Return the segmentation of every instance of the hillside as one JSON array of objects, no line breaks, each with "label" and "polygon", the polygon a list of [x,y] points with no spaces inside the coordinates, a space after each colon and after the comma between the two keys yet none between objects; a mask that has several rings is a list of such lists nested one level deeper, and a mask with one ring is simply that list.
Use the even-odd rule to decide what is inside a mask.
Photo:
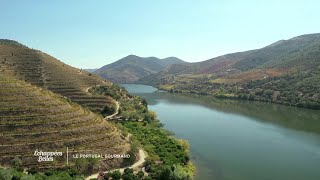
[{"label": "hillside", "polygon": [[100,76],[105,79],[109,80],[116,83],[132,83],[143,77],[156,73],[164,69],[168,66],[174,64],[182,64],[187,63],[177,58],[172,57],[161,59],[154,57],[149,57],[145,58],[133,55],[128,56],[123,58],[115,62],[105,66],[104,66],[93,73]]},{"label": "hillside", "polygon": [[[51,176],[57,170],[61,170],[65,173],[83,175],[116,168],[134,163],[138,159],[139,148],[143,147],[150,156],[148,173],[154,180],[168,172],[164,167],[176,165],[180,167],[179,172],[183,173],[183,177],[190,177],[194,175],[194,169],[190,159],[188,148],[177,148],[187,143],[175,139],[167,135],[166,131],[162,130],[160,122],[156,118],[156,114],[148,110],[146,101],[139,97],[131,95],[124,89],[84,70],[71,67],[42,52],[22,46],[17,46],[15,42],[6,41],[0,47],[0,162],[0,167],[13,167],[21,158],[23,167],[27,167],[29,172],[44,172],[46,176]],[[129,154],[131,158],[93,159],[95,158],[82,159],[70,158],[79,153],[84,154],[111,155],[116,154],[125,155]],[[45,152],[62,152],[62,157],[54,157],[54,162],[38,162],[35,153],[40,151]],[[69,166],[66,166],[66,156],[67,146],[69,150]],[[165,162],[163,166],[156,163],[161,159]],[[144,134],[152,134],[147,137],[140,136]],[[115,116],[107,116],[116,112]],[[154,146],[155,141],[160,146]]]},{"label": "hillside", "polygon": [[26,46],[16,41],[7,39],[0,39],[0,45],[7,45],[19,47],[26,47]]},{"label": "hillside", "polygon": [[17,78],[38,86],[42,87],[64,96],[75,102],[88,107],[95,112],[101,112],[105,105],[114,106],[113,100],[111,97],[101,96],[94,96],[87,92],[88,88],[98,85],[105,85],[110,86],[113,84],[90,73],[67,65],[45,53],[22,46],[14,46],[10,45],[0,45],[0,54],[2,62],[1,66],[7,66],[1,71],[5,73],[12,71]]},{"label": "hillside", "polygon": [[[114,125],[105,121],[103,117],[91,111],[101,112],[107,106],[114,106],[114,102],[113,98],[103,95],[93,95],[88,92],[89,88],[95,87],[97,85],[103,85],[111,88],[112,83],[105,81],[94,75],[69,66],[42,52],[30,49],[25,46],[16,45],[15,41],[2,41],[0,48],[0,131],[0,165],[11,165],[12,159],[19,156],[22,161],[24,167],[28,167],[49,168],[47,167],[63,168],[66,164],[66,147],[69,147],[69,157],[74,153],[98,153],[96,154],[115,153],[119,154],[126,153],[130,150],[129,143],[122,139],[120,132]],[[63,152],[63,156],[58,158],[53,162],[46,162],[38,163],[36,158],[33,153],[37,150],[41,150],[46,152],[59,151]],[[101,161],[93,168],[109,169],[113,167],[119,167],[122,162],[119,158],[113,160]],[[72,166],[75,162],[70,160]]]},{"label": "hillside", "polygon": [[[69,147],[69,156],[75,153],[126,153],[129,149],[128,143],[120,138],[120,132],[111,124],[105,121],[102,117],[95,114],[77,104],[69,102],[68,100],[47,90],[37,87],[23,81],[18,80],[9,73],[1,73],[0,76],[0,130],[0,165],[11,165],[12,160],[16,157],[20,157],[23,166],[27,167],[50,168],[48,167],[62,168],[66,162],[66,147]],[[52,162],[37,162],[37,158],[34,155],[35,150],[47,152],[57,151],[63,153],[63,157],[58,157]],[[116,160],[110,161],[99,162],[99,168],[107,169],[115,166],[118,167],[121,162]],[[70,159],[70,164],[76,163]]]},{"label": "hillside", "polygon": [[319,72],[320,58],[320,34],[309,34],[300,36],[287,40],[281,40],[263,48],[254,50],[224,55],[206,61],[195,63],[185,64],[181,66],[177,65],[172,65],[162,71],[143,78],[136,82],[156,86],[162,89],[178,92],[187,92],[213,95],[219,97],[225,97],[267,101],[296,106],[318,109],[320,104],[319,89],[320,76]]}]

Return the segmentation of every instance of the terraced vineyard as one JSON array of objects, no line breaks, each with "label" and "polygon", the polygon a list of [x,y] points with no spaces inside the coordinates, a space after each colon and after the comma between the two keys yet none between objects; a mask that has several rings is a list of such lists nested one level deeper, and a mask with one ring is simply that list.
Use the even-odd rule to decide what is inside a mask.
[{"label": "terraced vineyard", "polygon": [[[80,152],[109,153],[124,153],[128,148],[126,142],[121,139],[118,131],[114,126],[103,120],[103,118],[75,103],[71,103],[67,100],[49,91],[31,85],[8,76],[1,73],[0,78],[0,130],[1,134],[0,139],[0,159],[2,164],[6,164],[12,160],[15,156],[20,156],[25,166],[39,166],[41,167],[52,166],[52,163],[38,163],[33,155],[35,150],[60,151],[65,152],[67,146],[71,151]],[[66,160],[63,156],[59,161],[54,161],[56,166],[64,164]],[[113,164],[109,162],[103,166],[109,166]]]},{"label": "terraced vineyard", "polygon": [[105,85],[109,86],[113,84],[85,71],[71,67],[48,55],[42,52],[21,46],[5,45],[0,45],[0,72],[13,74],[20,79],[35,85],[42,87],[69,98],[71,100],[87,107],[95,112],[101,112],[101,111],[105,105],[110,106],[115,106],[115,103],[111,97],[92,95],[86,91],[89,88],[98,85]]},{"label": "terraced vineyard", "polygon": [[[99,111],[106,105],[112,105],[114,100],[110,97],[93,95],[87,92],[88,88],[101,84],[109,86],[112,84],[88,73],[69,66],[44,53],[21,46],[9,45],[0,45],[0,165],[6,166],[11,164],[12,160],[16,157],[20,157],[24,167],[36,167],[40,168],[57,167],[61,168],[66,165],[66,147],[69,147],[69,157],[76,153],[113,154],[120,154],[129,152],[129,143],[120,136],[120,133],[114,125],[104,120],[103,117],[90,110]],[[63,156],[55,158],[53,162],[37,162],[38,157],[34,156],[35,150],[47,152],[63,152]],[[97,168],[103,169],[107,169],[120,166],[122,159],[110,159],[106,161],[100,160]],[[75,162],[70,158],[69,162],[72,166]]]}]

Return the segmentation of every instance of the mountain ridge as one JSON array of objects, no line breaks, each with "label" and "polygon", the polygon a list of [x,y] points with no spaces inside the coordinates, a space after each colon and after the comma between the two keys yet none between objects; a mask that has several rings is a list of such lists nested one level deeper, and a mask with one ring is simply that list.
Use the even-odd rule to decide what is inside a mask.
[{"label": "mountain ridge", "polygon": [[[308,34],[299,36],[286,40],[281,40],[259,49],[233,53],[220,56],[201,62],[191,63],[184,65],[172,65],[160,72],[139,79],[136,83],[145,84],[155,86],[161,89],[176,92],[184,92],[213,95],[217,97],[224,97],[266,101],[296,106],[316,109],[320,108],[320,101],[319,96],[315,95],[320,93],[319,85],[320,77],[318,72],[320,68],[320,33]],[[292,87],[283,86],[284,81],[290,81]]]},{"label": "mountain ridge", "polygon": [[174,64],[183,64],[187,62],[175,57],[169,57],[161,59],[154,57],[141,57],[134,55],[129,55],[127,56],[107,65],[104,66],[93,72],[93,73],[98,75],[105,79],[109,80],[116,83],[132,83],[139,79],[148,75],[156,73],[162,70],[168,66]]}]

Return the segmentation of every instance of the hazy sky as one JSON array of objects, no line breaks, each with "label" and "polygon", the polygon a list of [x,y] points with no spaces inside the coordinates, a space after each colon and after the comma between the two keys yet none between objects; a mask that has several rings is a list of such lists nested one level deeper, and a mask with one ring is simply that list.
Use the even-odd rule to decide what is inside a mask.
[{"label": "hazy sky", "polygon": [[260,48],[280,39],[287,39],[299,35],[320,32],[320,0],[303,0],[299,1],[291,0],[269,0],[265,1],[253,0],[132,0],[103,0],[99,1],[91,0],[0,0],[0,38],[14,39],[30,47],[44,51],[68,64],[81,68],[94,68],[107,64],[130,54],[134,54],[145,57],[152,56],[163,58],[169,56],[175,56],[191,62],[204,60],[231,52]]}]

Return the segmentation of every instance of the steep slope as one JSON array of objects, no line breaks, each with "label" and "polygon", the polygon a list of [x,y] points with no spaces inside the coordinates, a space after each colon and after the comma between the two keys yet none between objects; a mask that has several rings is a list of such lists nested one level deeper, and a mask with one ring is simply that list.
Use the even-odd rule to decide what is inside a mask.
[{"label": "steep slope", "polygon": [[5,66],[8,68],[1,68],[2,72],[13,72],[17,78],[24,80],[34,85],[40,86],[66,97],[73,101],[85,106],[96,112],[100,112],[106,106],[115,106],[112,97],[100,96],[94,96],[88,93],[88,88],[98,85],[105,85],[110,86],[113,84],[92,74],[82,70],[71,67],[44,53],[36,50],[30,49],[24,46],[16,46],[10,41],[6,44],[0,45],[0,55],[2,63],[0,66]]},{"label": "steep slope", "polygon": [[116,83],[132,83],[141,78],[160,71],[170,65],[175,64],[182,64],[187,63],[175,57],[171,57],[163,59],[159,59],[155,57],[151,57],[143,58],[138,56],[132,55],[123,58],[115,62],[105,66],[95,71],[94,73],[104,78]]},{"label": "steep slope", "polygon": [[140,79],[138,83],[146,84],[156,86],[162,89],[179,92],[188,92],[213,95],[221,97],[228,97],[255,100],[267,101],[309,108],[320,109],[319,88],[319,83],[320,77],[319,73],[320,59],[320,34],[309,34],[300,36],[287,40],[282,40],[260,49],[230,54],[211,59],[206,61],[195,63],[180,65],[172,65],[162,71]]},{"label": "steep slope", "polygon": [[[77,104],[73,103],[62,97],[42,88],[37,87],[23,81],[16,79],[14,70],[10,72],[8,67],[1,65],[1,69],[7,72],[0,72],[0,165],[11,165],[12,160],[16,157],[20,157],[24,167],[53,168],[63,168],[66,164],[66,148],[69,147],[69,157],[73,154],[80,153],[112,154],[113,153],[119,154],[126,153],[129,147],[127,142],[120,138],[120,134],[116,128],[101,117]],[[37,162],[38,158],[35,154],[35,151],[52,152],[63,152],[62,156],[56,157],[50,162]],[[98,164],[98,168],[107,169],[113,167],[120,167],[121,159],[115,160],[101,160]],[[71,166],[75,163],[75,159],[68,158]]]},{"label": "steep slope", "polygon": [[308,61],[307,62],[301,61],[300,62],[296,61],[291,63],[289,59],[292,58],[304,58],[299,56],[314,47],[319,47],[320,43],[320,34],[310,34],[308,35],[304,35],[300,36],[287,40],[282,40],[272,44],[264,48],[258,50],[250,55],[250,56],[235,64],[235,68],[242,70],[248,70],[254,68],[282,67],[286,68],[294,66],[307,66]]},{"label": "steep slope", "polygon": [[[104,96],[92,95],[88,92],[89,88],[99,85],[111,86],[112,84],[94,75],[69,66],[42,52],[31,49],[14,41],[8,40],[0,40],[0,134],[0,165],[10,165],[14,157],[21,157],[23,166],[45,168],[52,167],[61,168],[66,165],[66,148],[69,147],[69,157],[76,153],[111,154],[122,154],[129,151],[129,143],[125,141],[121,138],[120,133],[113,125],[105,121],[102,116],[96,114],[85,108],[86,107],[99,112],[106,106],[112,106],[114,100],[110,97]],[[53,162],[37,162],[38,157],[34,156],[35,150],[46,152],[63,152],[62,157],[56,157]],[[94,168],[108,169],[112,167],[119,167],[122,162],[121,159],[106,160],[99,160],[98,166]],[[74,159],[69,158],[70,165],[74,165]]]},{"label": "steep slope", "polygon": [[297,57],[303,58],[302,55],[305,51],[308,51],[313,48],[317,48],[320,44],[320,34],[309,34],[300,36],[287,40],[281,40],[263,48],[259,49],[242,52],[233,53],[221,56],[201,62],[193,63],[186,64],[182,66],[178,66],[174,65],[166,69],[159,74],[179,75],[188,74],[213,74],[216,76],[226,76],[234,74],[238,74],[243,72],[247,72],[251,70],[258,69],[272,69],[276,71],[281,71],[278,73],[282,73],[284,71],[283,67],[287,69],[296,66],[305,67],[312,66],[315,64],[308,65],[309,62],[293,60],[299,58]]}]

